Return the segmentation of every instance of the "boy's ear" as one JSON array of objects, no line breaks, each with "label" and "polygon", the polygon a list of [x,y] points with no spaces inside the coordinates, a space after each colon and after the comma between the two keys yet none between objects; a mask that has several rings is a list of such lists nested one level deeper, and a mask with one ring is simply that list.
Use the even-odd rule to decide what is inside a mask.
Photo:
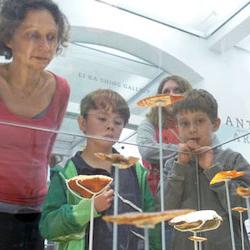
[{"label": "boy's ear", "polygon": [[79,116],[78,117],[78,123],[80,130],[84,133],[86,133],[85,124],[86,122],[85,117],[84,119],[82,115],[81,115]]},{"label": "boy's ear", "polygon": [[214,132],[218,130],[220,126],[221,121],[220,118],[216,118],[213,123],[214,128],[213,129]]}]

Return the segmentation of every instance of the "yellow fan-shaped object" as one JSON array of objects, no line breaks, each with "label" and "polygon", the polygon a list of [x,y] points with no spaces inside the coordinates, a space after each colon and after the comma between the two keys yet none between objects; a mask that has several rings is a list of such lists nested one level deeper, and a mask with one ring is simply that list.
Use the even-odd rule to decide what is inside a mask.
[{"label": "yellow fan-shaped object", "polygon": [[245,172],[241,171],[231,170],[229,171],[222,171],[216,174],[210,182],[211,185],[221,182],[228,180],[234,179],[245,175]]}]

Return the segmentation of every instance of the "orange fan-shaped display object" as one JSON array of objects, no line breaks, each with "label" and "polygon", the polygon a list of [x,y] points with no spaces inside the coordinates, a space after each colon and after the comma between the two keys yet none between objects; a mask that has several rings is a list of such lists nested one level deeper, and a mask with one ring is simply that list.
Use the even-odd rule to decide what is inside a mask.
[{"label": "orange fan-shaped display object", "polygon": [[246,187],[239,187],[241,186],[237,187],[236,191],[238,195],[242,196],[243,197],[248,197],[249,196],[250,198],[250,187],[244,188]]},{"label": "orange fan-shaped display object", "polygon": [[93,154],[98,158],[102,160],[109,161],[115,166],[116,166],[122,169],[128,168],[134,165],[139,159],[140,158],[129,156],[131,157],[126,157],[120,154],[115,153],[113,154],[97,153]]},{"label": "orange fan-shaped display object", "polygon": [[137,105],[141,107],[153,107],[162,106],[166,107],[171,105],[177,102],[178,101],[182,100],[185,97],[182,95],[174,95],[160,94],[158,95],[147,97],[137,102]]},{"label": "orange fan-shaped display object", "polygon": [[189,213],[195,210],[187,209],[181,209],[177,210],[169,210],[162,212],[157,212],[137,213],[138,212],[130,213],[126,213],[113,216],[103,216],[104,221],[120,224],[126,224],[135,225],[135,226],[144,228],[145,227],[152,228],[157,224],[162,221],[169,220],[177,216]]},{"label": "orange fan-shaped display object", "polygon": [[67,180],[67,185],[69,189],[78,195],[84,198],[91,198],[93,195],[98,194],[104,191],[113,180],[112,178],[104,175],[79,175],[74,177]]},{"label": "orange fan-shaped display object", "polygon": [[245,172],[241,171],[232,170],[228,171],[222,171],[216,174],[210,182],[211,185],[221,182],[237,178],[241,176],[244,176],[245,174]]}]

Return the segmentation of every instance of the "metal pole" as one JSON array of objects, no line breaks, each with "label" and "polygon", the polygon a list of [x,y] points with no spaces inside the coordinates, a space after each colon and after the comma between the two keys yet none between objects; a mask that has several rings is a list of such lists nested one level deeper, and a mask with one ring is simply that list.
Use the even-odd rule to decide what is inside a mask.
[{"label": "metal pole", "polygon": [[197,195],[197,210],[200,210],[201,208],[201,199],[200,188],[199,173],[199,165],[198,156],[195,156],[195,161],[196,165],[195,163],[196,175],[196,179]]},{"label": "metal pole", "polygon": [[149,233],[148,229],[149,231],[148,227],[144,227],[144,238],[145,240],[144,245],[145,243],[144,248],[145,250],[149,250]]},{"label": "metal pole", "polygon": [[[165,211],[164,210],[164,189],[163,170],[163,158],[162,133],[162,107],[160,104],[158,107],[158,118],[159,136],[159,153],[160,171],[160,196],[161,208],[161,212]],[[166,248],[165,235],[165,223],[163,220],[161,223],[161,230],[162,246],[162,250],[165,250]]]},{"label": "metal pole", "polygon": [[[198,250],[198,243],[195,239],[194,242],[194,250]],[[196,231],[195,233],[194,231],[193,234],[196,238],[197,234]]]},{"label": "metal pole", "polygon": [[[114,189],[115,189],[114,198],[114,215],[117,215],[118,213],[118,200],[119,184],[119,167],[117,166],[115,166],[115,173],[114,180],[115,184]],[[113,223],[113,250],[117,250],[117,243],[118,231],[118,227],[117,223]]]},{"label": "metal pole", "polygon": [[94,221],[94,201],[95,195],[93,195],[91,199],[91,206],[90,221],[89,237],[89,250],[92,250],[93,246],[93,237]]},{"label": "metal pole", "polygon": [[232,218],[231,205],[230,200],[229,189],[228,182],[231,180],[225,180],[226,193],[227,201],[228,210],[229,218],[230,228],[231,238],[232,246],[232,250],[233,250],[237,249],[235,247],[235,241],[234,234],[233,223]]},{"label": "metal pole", "polygon": [[246,249],[245,248],[244,243],[244,236],[243,223],[243,219],[242,212],[238,212],[240,213],[240,224],[241,236],[242,250]]},{"label": "metal pole", "polygon": [[248,221],[250,226],[250,196],[246,196],[248,197],[243,197],[245,198],[248,211]]}]

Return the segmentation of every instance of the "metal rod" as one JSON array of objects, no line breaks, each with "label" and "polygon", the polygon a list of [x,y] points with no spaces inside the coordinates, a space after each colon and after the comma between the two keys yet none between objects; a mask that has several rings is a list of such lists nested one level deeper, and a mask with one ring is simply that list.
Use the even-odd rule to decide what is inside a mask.
[{"label": "metal rod", "polygon": [[241,237],[242,250],[245,250],[244,241],[244,236],[243,223],[243,219],[242,212],[238,212],[240,213],[240,223]]},{"label": "metal rod", "polygon": [[233,250],[237,249],[235,247],[235,241],[234,234],[233,223],[232,218],[231,205],[230,201],[229,188],[228,184],[230,180],[225,180],[226,194],[227,201],[228,211],[229,216],[230,230],[231,236],[232,250]]},{"label": "metal rod", "polygon": [[200,210],[201,208],[201,200],[200,187],[199,172],[199,165],[198,156],[195,156],[195,165],[196,175],[196,179],[197,195],[197,210]]},{"label": "metal rod", "polygon": [[[119,167],[117,166],[115,166],[115,174],[114,178],[115,182],[114,190],[115,188],[114,197],[114,215],[118,215],[118,200],[119,184]],[[117,245],[118,239],[117,241],[118,233],[118,227],[117,223],[113,223],[113,250],[117,250]]]},{"label": "metal rod", "polygon": [[149,231],[148,227],[144,227],[144,237],[145,241],[144,244],[144,248],[145,250],[149,250]]},{"label": "metal rod", "polygon": [[[28,128],[34,130],[42,131],[47,132],[64,135],[73,136],[83,138],[88,138],[100,140],[104,140],[112,142],[119,144],[123,144],[130,145],[147,148],[154,149],[158,149],[159,147],[160,146],[147,145],[143,144],[139,144],[131,142],[126,142],[123,140],[121,141],[109,138],[110,137],[106,137],[90,135],[75,133],[68,132],[60,130],[56,130],[39,127],[27,125],[15,124],[13,123],[0,121],[1,126],[2,125],[13,126],[13,127]],[[178,153],[180,151],[173,149],[168,149],[168,151],[174,152]]]},{"label": "metal rod", "polygon": [[215,145],[210,149],[206,150],[200,153],[204,153],[210,150],[215,149],[229,143],[239,139],[246,136],[250,134],[250,132],[247,133],[242,135],[241,135],[232,139],[226,141],[222,143]]},{"label": "metal rod", "polygon": [[126,203],[124,204],[128,205],[132,208],[138,212],[142,213],[144,211],[142,209],[137,206],[132,202],[131,201],[124,198],[118,193],[117,194],[118,198],[122,201],[120,202]]},{"label": "metal rod", "polygon": [[248,221],[250,226],[250,196],[245,196],[247,197],[243,197],[245,198],[248,211]]},{"label": "metal rod", "polygon": [[[139,147],[150,148],[154,149],[154,148],[158,149],[160,147],[151,145],[139,144],[135,143],[116,140],[106,137],[97,136],[81,134],[77,133],[72,133],[60,130],[61,131],[57,130],[43,128],[34,126],[18,124],[13,123],[4,121],[0,121],[0,124],[5,125],[23,128],[30,128],[30,129],[53,133],[79,137],[84,138],[90,138],[102,140],[111,141],[116,143],[120,143],[124,144],[137,146]],[[229,143],[239,139],[246,136],[250,134],[250,132],[247,133],[224,142],[216,145],[211,148],[211,149],[201,152],[202,153],[203,153],[212,149],[215,149]],[[185,153],[185,152],[173,149],[168,149],[168,151],[179,153]]]},{"label": "metal rod", "polygon": [[200,241],[198,242],[199,250],[202,250],[202,242]]},{"label": "metal rod", "polygon": [[[195,239],[194,242],[194,250],[198,250],[198,243]],[[197,235],[197,233],[195,232],[193,232],[194,237],[198,236]]]},{"label": "metal rod", "polygon": [[92,250],[93,248],[93,237],[94,221],[94,201],[95,195],[93,195],[91,199],[91,206],[90,221],[89,237],[89,250]]},{"label": "metal rod", "polygon": [[[162,107],[160,104],[158,107],[158,115],[159,119],[158,123],[159,131],[159,142],[160,148],[159,152],[160,168],[160,192],[161,212],[165,211],[164,210],[164,188],[163,169],[163,158],[162,133]],[[166,248],[165,235],[165,221],[162,221],[161,224],[161,230],[162,246],[162,250],[165,250]]]}]

